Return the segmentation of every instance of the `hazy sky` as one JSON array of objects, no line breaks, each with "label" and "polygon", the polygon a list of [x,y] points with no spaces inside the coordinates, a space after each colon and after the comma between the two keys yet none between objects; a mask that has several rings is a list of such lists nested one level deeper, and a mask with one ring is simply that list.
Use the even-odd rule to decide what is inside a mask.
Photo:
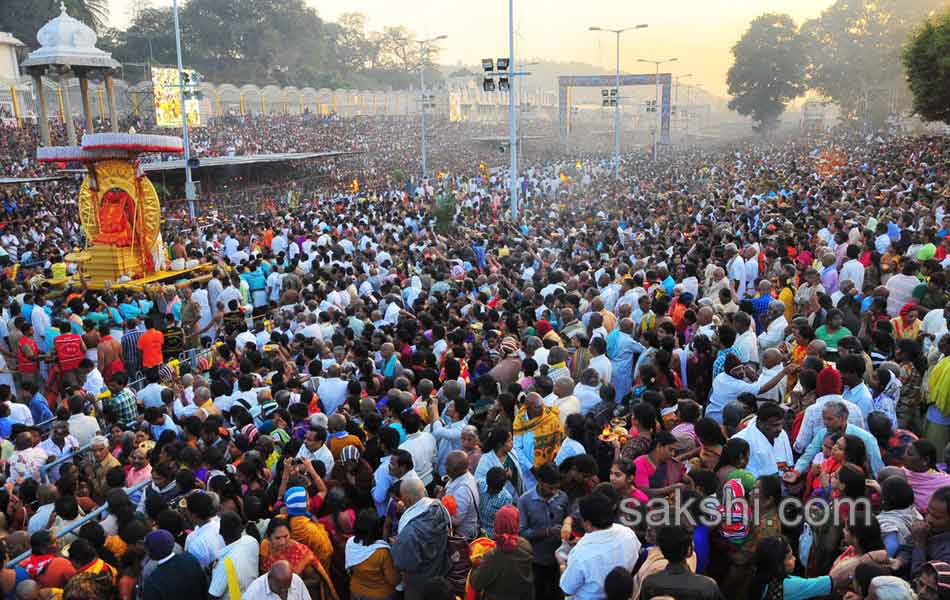
[{"label": "hazy sky", "polygon": [[[725,75],[731,63],[730,49],[753,17],[766,12],[789,13],[798,22],[816,16],[834,0],[668,0],[664,1],[608,0],[515,0],[516,56],[587,62],[613,70],[615,63],[615,35],[586,31],[589,26],[620,28],[646,22],[649,28],[623,34],[621,49],[621,71],[628,73],[650,72],[654,67],[635,62],[638,57],[653,58],[678,57],[679,61],[664,69],[676,74],[692,73],[691,82],[717,94],[725,94]],[[405,25],[420,36],[449,35],[442,43],[442,63],[477,64],[482,57],[508,56],[508,3],[502,0],[306,0],[323,18],[333,20],[342,12],[357,11],[368,15],[370,30],[390,25]],[[110,0],[112,25],[122,27],[128,24],[128,0]],[[172,0],[151,0],[152,7],[170,5]]]}]

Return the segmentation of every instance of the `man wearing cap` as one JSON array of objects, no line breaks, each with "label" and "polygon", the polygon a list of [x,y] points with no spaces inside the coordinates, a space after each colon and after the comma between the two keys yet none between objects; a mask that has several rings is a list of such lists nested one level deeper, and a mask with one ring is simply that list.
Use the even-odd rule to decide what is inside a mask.
[{"label": "man wearing cap", "polygon": [[148,534],[145,538],[144,545],[149,558],[158,564],[154,570],[145,578],[143,586],[143,600],[183,600],[187,598],[205,598],[208,582],[206,574],[196,558],[188,553],[174,554],[175,542],[171,533],[163,529],[159,529]]},{"label": "man wearing cap", "polygon": [[519,534],[532,544],[535,594],[536,600],[546,600],[558,597],[560,592],[557,586],[558,568],[555,552],[561,543],[560,534],[561,524],[567,513],[568,499],[566,493],[560,490],[560,474],[554,463],[546,463],[535,469],[536,487],[522,495],[518,501],[520,520]]}]

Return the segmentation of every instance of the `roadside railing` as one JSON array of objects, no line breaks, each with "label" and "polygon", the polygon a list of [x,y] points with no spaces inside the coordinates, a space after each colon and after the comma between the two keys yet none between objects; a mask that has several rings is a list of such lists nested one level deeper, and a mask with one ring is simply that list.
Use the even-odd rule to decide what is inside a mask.
[{"label": "roadside railing", "polygon": [[[107,511],[108,507],[108,501],[103,504],[62,530],[56,532],[56,537],[61,538],[79,530],[84,525],[92,521]],[[9,561],[6,566],[11,569],[32,555],[32,551],[28,550]],[[147,485],[151,483],[151,479],[147,479],[126,490],[127,494],[131,496],[145,488]]]}]

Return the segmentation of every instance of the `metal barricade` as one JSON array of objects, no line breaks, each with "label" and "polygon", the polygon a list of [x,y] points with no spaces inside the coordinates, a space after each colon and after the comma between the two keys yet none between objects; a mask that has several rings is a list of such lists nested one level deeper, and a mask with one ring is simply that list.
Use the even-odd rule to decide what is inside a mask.
[{"label": "metal barricade", "polygon": [[[56,533],[57,537],[63,537],[76,531],[84,525],[104,513],[108,508],[108,502],[105,503],[69,526]],[[14,567],[31,556],[32,552],[28,550],[6,563],[8,568]],[[143,489],[152,482],[150,478],[132,487],[125,490],[130,496]]]},{"label": "metal barricade", "polygon": [[[91,442],[90,442],[67,454],[61,456],[52,462],[42,465],[39,470],[41,479],[44,483],[48,483],[48,473],[53,469],[72,460],[74,458],[88,451],[91,447]],[[110,433],[103,436],[110,440],[111,440],[112,434]]]}]

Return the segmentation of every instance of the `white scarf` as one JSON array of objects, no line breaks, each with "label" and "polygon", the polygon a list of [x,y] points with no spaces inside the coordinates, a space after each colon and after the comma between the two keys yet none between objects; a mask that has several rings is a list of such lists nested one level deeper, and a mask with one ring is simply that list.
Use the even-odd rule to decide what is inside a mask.
[{"label": "white scarf", "polygon": [[345,548],[345,568],[349,570],[369,559],[374,552],[379,549],[390,549],[389,544],[383,541],[377,541],[367,546],[357,542],[352,537],[347,540]]},{"label": "white scarf", "polygon": [[422,498],[406,510],[400,518],[399,521],[399,529],[400,531],[404,530],[413,519],[424,513],[433,502],[437,502],[436,500],[429,498]]}]

